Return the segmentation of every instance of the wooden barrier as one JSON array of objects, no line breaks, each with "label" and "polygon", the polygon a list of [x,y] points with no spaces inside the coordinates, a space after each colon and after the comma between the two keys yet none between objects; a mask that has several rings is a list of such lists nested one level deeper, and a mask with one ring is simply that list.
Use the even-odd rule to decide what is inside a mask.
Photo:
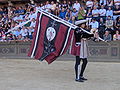
[{"label": "wooden barrier", "polygon": [[[90,41],[89,44],[89,54],[90,52],[89,60],[92,61],[114,61],[112,62],[116,61],[120,61],[120,41],[113,41],[108,43],[102,42],[96,42]],[[29,41],[30,42],[12,41],[10,42],[0,42],[0,59],[31,59],[27,56],[27,52],[28,53],[31,42]],[[64,58],[66,60],[75,60],[74,56],[69,55],[67,52],[64,56],[62,56],[59,58],[57,59],[62,60]]]}]

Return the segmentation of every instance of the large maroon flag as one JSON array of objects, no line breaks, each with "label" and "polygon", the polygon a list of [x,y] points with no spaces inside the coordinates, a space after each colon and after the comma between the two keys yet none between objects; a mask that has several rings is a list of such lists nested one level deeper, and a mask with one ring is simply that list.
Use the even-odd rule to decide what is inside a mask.
[{"label": "large maroon flag", "polygon": [[33,38],[29,53],[28,52],[28,56],[33,57],[36,59],[41,60],[41,61],[45,59],[49,64],[53,62],[55,60],[60,56],[64,54],[69,47],[70,45],[70,43],[74,30],[72,30],[71,26],[51,16],[41,12],[38,12],[38,14],[36,24],[34,35],[34,38]]}]

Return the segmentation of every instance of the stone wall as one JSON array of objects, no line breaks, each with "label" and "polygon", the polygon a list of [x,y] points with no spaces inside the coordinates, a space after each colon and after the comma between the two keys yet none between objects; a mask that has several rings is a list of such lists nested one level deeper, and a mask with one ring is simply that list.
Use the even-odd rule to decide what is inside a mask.
[{"label": "stone wall", "polygon": [[[89,44],[89,55],[90,53],[89,60],[92,61],[120,61],[120,41],[113,41],[108,43],[102,42],[94,42],[90,41]],[[28,53],[31,42],[23,42],[13,41],[11,42],[0,42],[0,59],[20,59],[18,58],[23,59],[21,58],[31,59],[27,56],[27,52]],[[67,55],[62,56],[59,58],[57,58],[62,60],[63,58],[67,60],[71,60],[75,59],[74,56],[72,56],[67,53],[65,54]]]}]

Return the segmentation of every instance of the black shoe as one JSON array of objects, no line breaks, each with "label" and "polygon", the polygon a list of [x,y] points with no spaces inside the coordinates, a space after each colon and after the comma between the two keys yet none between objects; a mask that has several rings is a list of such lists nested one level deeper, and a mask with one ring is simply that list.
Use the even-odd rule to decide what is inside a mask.
[{"label": "black shoe", "polygon": [[89,80],[83,77],[80,77],[81,80],[86,80],[84,81]]},{"label": "black shoe", "polygon": [[85,82],[81,79],[75,79],[75,81],[80,82]]}]

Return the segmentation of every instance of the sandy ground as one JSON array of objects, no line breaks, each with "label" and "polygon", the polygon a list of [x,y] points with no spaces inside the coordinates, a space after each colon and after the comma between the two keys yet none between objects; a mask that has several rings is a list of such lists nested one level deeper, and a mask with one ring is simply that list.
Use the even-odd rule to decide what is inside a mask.
[{"label": "sandy ground", "polygon": [[89,78],[88,79],[88,81],[82,82],[84,83],[74,81],[75,77],[74,72],[74,61],[64,61],[66,60],[60,61],[53,61],[55,62],[49,65],[45,62],[42,62],[34,60],[17,60],[7,59],[1,60],[0,58],[0,90],[120,90],[120,63],[115,63],[97,62],[89,62],[87,68],[85,72],[85,77]]}]

